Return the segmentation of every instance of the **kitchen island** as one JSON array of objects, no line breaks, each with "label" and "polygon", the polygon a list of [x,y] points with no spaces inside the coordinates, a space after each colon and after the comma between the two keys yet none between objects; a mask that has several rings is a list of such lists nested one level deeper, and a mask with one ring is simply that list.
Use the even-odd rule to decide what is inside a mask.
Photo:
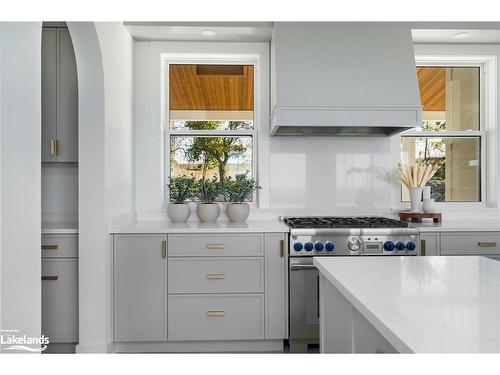
[{"label": "kitchen island", "polygon": [[320,273],[320,349],[322,353],[500,353],[500,262],[479,256],[442,256],[438,257],[343,257],[315,258],[314,262]]}]

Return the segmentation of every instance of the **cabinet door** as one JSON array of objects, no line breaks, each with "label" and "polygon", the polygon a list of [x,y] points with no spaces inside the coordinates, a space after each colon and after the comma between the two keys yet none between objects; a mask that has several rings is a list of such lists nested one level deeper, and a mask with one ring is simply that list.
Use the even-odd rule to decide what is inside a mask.
[{"label": "cabinet door", "polygon": [[51,147],[51,142],[54,142],[56,138],[57,104],[56,106],[57,80],[57,66],[56,62],[57,54],[57,30],[53,28],[42,28],[42,35],[41,60],[41,88],[42,92],[41,99],[41,107],[42,123],[41,132],[42,142],[41,146],[42,152],[41,158],[42,162],[56,162],[55,148]]},{"label": "cabinet door", "polygon": [[71,343],[78,342],[78,259],[42,259],[42,333],[50,338],[50,343]]},{"label": "cabinet door", "polygon": [[71,38],[68,29],[58,29],[57,80],[57,128],[58,150],[57,162],[78,162],[78,88],[76,62]]},{"label": "cabinet door", "polygon": [[165,288],[166,272],[165,260],[166,252],[163,247],[167,237],[163,235],[114,235],[114,339],[119,342],[130,341],[161,341],[166,340]]},{"label": "cabinet door", "polygon": [[287,334],[286,330],[287,324],[287,316],[286,279],[287,275],[286,268],[286,245],[284,233],[269,233],[265,235],[265,339],[280,339],[287,338]]},{"label": "cabinet door", "polygon": [[421,255],[428,256],[435,256],[440,255],[440,233],[423,233],[420,235],[421,243],[420,249]]}]

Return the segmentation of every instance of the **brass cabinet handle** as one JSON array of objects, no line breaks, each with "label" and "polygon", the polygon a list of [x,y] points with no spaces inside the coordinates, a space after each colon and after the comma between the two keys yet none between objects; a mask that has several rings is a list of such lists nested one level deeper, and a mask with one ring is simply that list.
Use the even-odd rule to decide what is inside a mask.
[{"label": "brass cabinet handle", "polygon": [[208,274],[206,275],[207,279],[212,280],[216,280],[225,279],[225,274],[219,273],[215,273],[217,274]]},{"label": "brass cabinet handle", "polygon": [[167,253],[167,243],[164,239],[162,242],[161,251],[161,255],[163,259],[166,259]]},{"label": "brass cabinet handle", "polygon": [[56,141],[53,139],[51,139],[50,142],[50,156],[55,156],[56,154]]},{"label": "brass cabinet handle", "polygon": [[425,256],[426,254],[426,240],[422,239],[421,238],[420,254],[421,256]]},{"label": "brass cabinet handle", "polygon": [[284,257],[284,253],[285,249],[284,251],[285,246],[285,242],[284,240],[280,240],[280,257]]},{"label": "brass cabinet handle", "polygon": [[224,249],[224,244],[207,244],[207,249]]},{"label": "brass cabinet handle", "polygon": [[56,250],[58,249],[58,245],[42,245],[41,248],[43,250]]},{"label": "brass cabinet handle", "polygon": [[214,317],[223,316],[225,315],[225,311],[221,310],[211,310],[207,311],[207,316]]},{"label": "brass cabinet handle", "polygon": [[478,242],[478,246],[481,247],[496,247],[496,242]]},{"label": "brass cabinet handle", "polygon": [[42,276],[41,279],[45,281],[45,280],[48,281],[54,281],[58,280],[58,276]]}]

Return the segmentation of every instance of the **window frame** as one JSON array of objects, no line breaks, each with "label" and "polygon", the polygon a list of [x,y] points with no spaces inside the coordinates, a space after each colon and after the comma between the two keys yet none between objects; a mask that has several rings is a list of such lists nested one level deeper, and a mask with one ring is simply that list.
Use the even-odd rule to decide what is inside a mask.
[{"label": "window frame", "polygon": [[[411,129],[400,134],[392,145],[395,154],[397,149],[397,160],[401,162],[401,137],[420,137],[424,136],[433,137],[456,137],[461,136],[480,137],[480,162],[481,166],[480,177],[481,200],[474,202],[436,202],[438,208],[442,211],[457,209],[479,209],[496,208],[497,204],[496,173],[496,140],[494,135],[496,127],[496,105],[497,91],[496,74],[497,58],[493,55],[466,55],[462,54],[450,55],[415,55],[416,67],[423,66],[462,67],[478,67],[480,71],[480,86],[479,131],[458,131],[424,132]],[[402,201],[402,189],[398,183],[395,192],[396,201],[393,201],[395,206],[405,209],[409,208],[409,202]]]},{"label": "window frame", "polygon": [[[171,171],[170,148],[170,141],[172,136],[205,137],[224,137],[239,136],[252,138],[252,176],[259,185],[258,170],[258,129],[260,125],[258,121],[258,84],[257,80],[258,74],[258,59],[244,55],[238,56],[220,56],[219,54],[207,55],[195,57],[187,55],[165,56],[162,63],[162,82],[163,86],[162,91],[162,110],[163,152],[162,157],[164,161],[164,201],[169,204],[169,198],[167,186]],[[195,65],[252,65],[254,78],[254,94],[253,125],[252,129],[228,130],[202,130],[170,129],[169,86],[169,69],[170,65],[180,65],[178,64]],[[251,208],[258,208],[258,189],[253,193],[251,201],[247,202]]]}]

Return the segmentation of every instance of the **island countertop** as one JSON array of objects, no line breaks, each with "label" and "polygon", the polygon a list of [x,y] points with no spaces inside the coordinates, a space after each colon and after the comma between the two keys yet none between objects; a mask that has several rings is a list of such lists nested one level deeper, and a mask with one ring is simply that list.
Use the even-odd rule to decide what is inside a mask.
[{"label": "island countertop", "polygon": [[320,272],[399,352],[430,353],[500,353],[500,262],[477,256],[441,256],[437,257],[342,257],[314,258],[314,263]]}]

